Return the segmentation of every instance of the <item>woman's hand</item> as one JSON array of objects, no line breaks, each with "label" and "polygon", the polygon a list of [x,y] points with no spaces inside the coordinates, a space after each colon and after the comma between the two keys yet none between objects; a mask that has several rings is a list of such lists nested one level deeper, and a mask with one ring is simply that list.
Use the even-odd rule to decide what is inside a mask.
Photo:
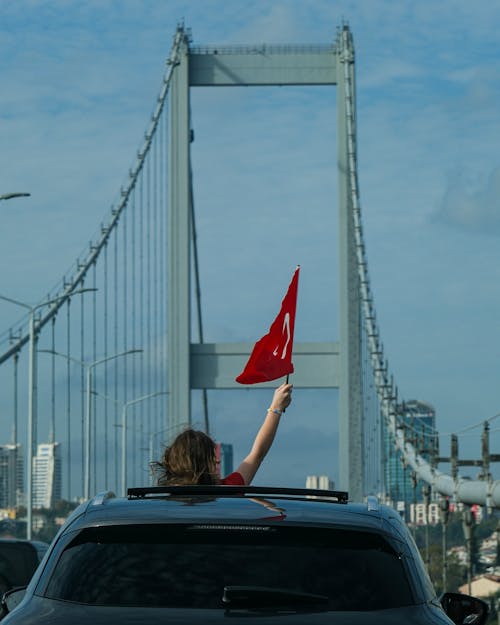
[{"label": "woman's hand", "polygon": [[293,384],[283,383],[274,392],[273,398],[270,406],[270,410],[278,410],[282,413],[290,404],[292,399],[291,394],[292,394]]}]

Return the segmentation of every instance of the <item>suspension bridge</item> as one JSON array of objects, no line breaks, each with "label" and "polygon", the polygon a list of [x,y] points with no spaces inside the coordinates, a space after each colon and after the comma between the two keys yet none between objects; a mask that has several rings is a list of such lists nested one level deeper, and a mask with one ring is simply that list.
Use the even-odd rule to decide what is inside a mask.
[{"label": "suspension bridge", "polygon": [[[385,494],[387,465],[397,456],[402,471],[412,475],[413,484],[428,484],[435,494],[461,503],[500,508],[500,482],[493,479],[489,464],[500,459],[489,451],[490,421],[483,422],[479,458],[465,460],[459,453],[457,434],[452,435],[449,456],[439,455],[439,432],[430,427],[423,433],[407,415],[413,401],[401,399],[384,350],[368,270],[368,258],[364,241],[357,162],[354,40],[347,24],[339,28],[335,42],[323,45],[193,46],[189,30],[182,25],[177,28],[155,106],[141,145],[116,203],[98,229],[96,235],[43,301],[33,304],[1,295],[2,305],[18,306],[25,314],[0,336],[0,373],[4,387],[12,388],[12,441],[23,453],[27,485],[28,532],[31,536],[33,499],[33,460],[38,442],[61,443],[66,498],[87,497],[108,487],[122,493],[129,482],[140,483],[148,479],[148,462],[159,455],[160,442],[167,440],[187,424],[192,424],[192,390],[201,392],[203,419],[199,426],[210,432],[207,390],[236,388],[234,378],[249,356],[253,343],[206,343],[204,339],[193,180],[194,176],[190,149],[197,120],[191,117],[190,94],[191,87],[284,86],[288,85],[335,86],[337,97],[337,147],[339,250],[339,341],[295,344],[295,388],[339,388],[339,488],[348,490],[351,498],[358,501],[369,493]],[[480,467],[478,479],[464,479],[459,472],[461,466]],[[48,440],[38,427],[41,408],[49,414]],[[27,440],[19,441],[20,423],[26,426]],[[437,469],[440,463],[450,468],[448,472]]]}]

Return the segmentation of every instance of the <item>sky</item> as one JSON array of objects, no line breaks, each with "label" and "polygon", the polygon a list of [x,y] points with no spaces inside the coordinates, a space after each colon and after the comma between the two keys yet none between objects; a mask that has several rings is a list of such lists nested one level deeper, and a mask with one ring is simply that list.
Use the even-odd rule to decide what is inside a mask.
[{"label": "sky", "polygon": [[[0,0],[0,192],[29,191],[32,197],[0,202],[2,225],[2,294],[33,303],[42,299],[86,246],[116,198],[149,123],[177,24],[183,22],[192,32],[193,44],[333,43],[338,26],[347,21],[353,35],[356,54],[358,157],[361,203],[370,277],[383,343],[401,398],[426,400],[436,408],[438,429],[445,437],[500,413],[498,386],[500,323],[500,153],[497,146],[500,133],[500,3],[485,0],[467,1],[314,0],[86,0]],[[297,263],[302,265],[295,341],[338,341],[335,88],[202,90],[193,94],[193,161],[206,341],[254,341],[266,331]],[[307,474],[327,474],[336,479],[336,393],[297,389],[273,449],[260,474],[261,482],[302,485]],[[233,393],[210,396],[216,436],[234,443],[236,460],[245,452],[269,398],[267,390],[236,397]],[[0,332],[19,317],[19,311],[0,305]],[[479,457],[479,428],[465,443]],[[0,437],[8,437],[9,420],[2,416]]]}]

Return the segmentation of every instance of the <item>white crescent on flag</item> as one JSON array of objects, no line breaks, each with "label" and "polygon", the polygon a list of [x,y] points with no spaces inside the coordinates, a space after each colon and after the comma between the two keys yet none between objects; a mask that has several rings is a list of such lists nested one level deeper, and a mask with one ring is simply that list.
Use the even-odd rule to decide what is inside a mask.
[{"label": "white crescent on flag", "polygon": [[[286,329],[286,341],[281,354],[281,359],[285,359],[287,352],[288,346],[290,342],[291,338],[290,323],[290,314],[287,312],[284,317],[282,329],[282,338]],[[277,356],[281,340],[273,352],[273,356]]]}]

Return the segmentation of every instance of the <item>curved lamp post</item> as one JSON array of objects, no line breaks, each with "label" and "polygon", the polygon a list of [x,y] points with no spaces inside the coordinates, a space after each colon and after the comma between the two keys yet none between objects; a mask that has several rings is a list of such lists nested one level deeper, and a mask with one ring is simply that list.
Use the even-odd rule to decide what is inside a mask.
[{"label": "curved lamp post", "polygon": [[89,500],[90,494],[90,477],[91,455],[91,406],[92,384],[92,370],[98,365],[117,358],[131,354],[143,352],[143,349],[131,349],[126,351],[114,354],[104,358],[88,363],[75,358],[63,353],[52,350],[39,350],[47,353],[51,353],[65,358],[68,360],[78,363],[86,369],[86,401],[85,424],[85,437],[84,480],[84,498]]},{"label": "curved lamp post", "polygon": [[93,362],[88,366],[87,373],[87,404],[86,427],[86,452],[85,475],[85,491],[84,495],[87,500],[90,496],[90,444],[91,396],[91,391],[92,371],[95,366],[116,358],[130,354],[144,351],[141,349],[132,349]]},{"label": "curved lamp post", "polygon": [[[128,426],[127,413],[129,406],[157,396],[168,395],[168,391],[158,391],[131,400],[122,404],[122,414],[121,423],[113,425],[122,429],[121,469],[121,490],[124,497],[126,494],[126,479],[128,467],[127,440],[127,434]],[[149,450],[152,463],[152,447],[154,437],[174,428],[170,427],[151,434],[149,434],[150,442]],[[116,405],[121,404],[113,398],[92,390],[92,394],[96,395],[108,401],[112,401]],[[189,425],[187,422],[185,425]],[[172,427],[178,427],[177,425]]]},{"label": "curved lamp post", "polygon": [[7,200],[19,197],[28,197],[32,194],[25,192],[14,192],[10,193],[0,194],[0,201],[3,200]]},{"label": "curved lamp post", "polygon": [[128,407],[135,404],[160,395],[165,395],[169,393],[164,391],[165,392],[157,392],[142,396],[124,403],[122,409],[122,457],[121,461],[122,467],[122,483],[121,488],[122,492],[122,496],[126,497],[126,487],[127,465],[127,411]]}]

